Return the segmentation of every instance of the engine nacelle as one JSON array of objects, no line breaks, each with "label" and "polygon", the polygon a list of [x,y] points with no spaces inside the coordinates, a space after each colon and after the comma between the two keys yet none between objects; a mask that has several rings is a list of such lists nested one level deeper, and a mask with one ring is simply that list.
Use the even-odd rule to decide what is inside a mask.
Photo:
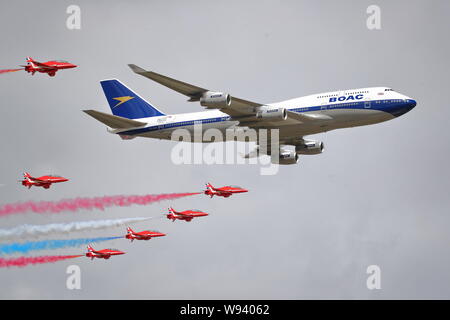
[{"label": "engine nacelle", "polygon": [[256,117],[262,119],[284,120],[288,119],[287,118],[287,110],[284,108],[274,108],[272,109],[264,109],[260,110],[256,113]]},{"label": "engine nacelle", "polygon": [[200,99],[200,104],[205,107],[214,109],[227,108],[231,105],[231,96],[228,94],[220,92],[216,92],[208,91],[204,93]]},{"label": "engine nacelle", "polygon": [[280,148],[279,155],[278,164],[283,165],[296,164],[299,160],[299,156],[296,152],[295,150],[295,146],[287,145],[282,145]]},{"label": "engine nacelle", "polygon": [[279,164],[284,165],[295,164],[298,162],[299,158],[298,154],[294,152],[289,151],[287,152],[280,153],[279,158]]},{"label": "engine nacelle", "polygon": [[304,140],[304,143],[296,146],[296,153],[298,154],[309,155],[313,155],[322,153],[324,149],[324,145],[323,142],[319,141],[309,140]]}]

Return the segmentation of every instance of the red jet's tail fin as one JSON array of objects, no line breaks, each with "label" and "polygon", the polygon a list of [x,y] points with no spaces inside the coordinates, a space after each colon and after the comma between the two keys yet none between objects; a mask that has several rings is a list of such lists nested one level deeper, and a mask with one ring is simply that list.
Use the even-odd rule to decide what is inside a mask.
[{"label": "red jet's tail fin", "polygon": [[133,233],[133,230],[129,227],[127,227],[127,233],[129,233],[129,234]]},{"label": "red jet's tail fin", "polygon": [[27,63],[33,67],[34,68],[37,66],[34,64],[34,60],[30,57],[27,57],[26,59]]},{"label": "red jet's tail fin", "polygon": [[31,182],[32,177],[33,178],[28,172],[24,172],[23,175],[26,180],[30,182]]},{"label": "red jet's tail fin", "polygon": [[94,250],[91,245],[88,245],[87,248],[88,252],[90,252],[94,251]]}]

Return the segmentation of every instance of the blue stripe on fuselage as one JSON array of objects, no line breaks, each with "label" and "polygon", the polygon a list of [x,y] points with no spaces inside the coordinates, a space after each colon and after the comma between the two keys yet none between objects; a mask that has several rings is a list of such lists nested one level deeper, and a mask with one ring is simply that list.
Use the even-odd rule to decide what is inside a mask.
[{"label": "blue stripe on fuselage", "polygon": [[162,125],[156,125],[154,126],[137,129],[129,130],[130,131],[121,132],[118,134],[128,135],[132,135],[139,134],[147,132],[162,130],[167,129],[178,127],[193,126],[196,124],[206,124],[211,123],[222,122],[230,120],[231,119],[230,115],[225,117],[221,117],[204,119],[185,121],[179,122],[175,122]]},{"label": "blue stripe on fuselage", "polygon": [[397,117],[411,110],[416,105],[416,101],[409,99],[389,99],[385,100],[375,100],[354,102],[344,103],[336,103],[319,106],[306,107],[290,109],[288,110],[300,113],[306,112],[317,111],[321,111],[341,109],[362,109],[382,111],[393,115]]},{"label": "blue stripe on fuselage", "polygon": [[[307,112],[346,109],[361,109],[383,111],[397,117],[411,110],[416,105],[416,101],[409,99],[389,99],[385,100],[377,100],[342,103],[335,103],[319,106],[314,106],[289,109],[287,110],[300,113]],[[119,134],[128,135],[132,135],[141,134],[147,132],[156,131],[178,127],[193,126],[196,124],[204,124],[222,122],[231,120],[231,116],[224,116],[226,117],[221,117],[193,120],[169,123],[167,124],[159,125],[119,132]]]}]

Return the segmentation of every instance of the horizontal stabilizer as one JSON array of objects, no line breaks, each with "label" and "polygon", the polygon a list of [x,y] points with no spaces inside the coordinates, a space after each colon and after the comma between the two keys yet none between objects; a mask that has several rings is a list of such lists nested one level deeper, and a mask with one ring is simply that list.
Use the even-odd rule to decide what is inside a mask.
[{"label": "horizontal stabilizer", "polygon": [[142,122],[105,113],[93,110],[82,110],[84,112],[97,120],[114,129],[121,129],[139,127],[145,126],[147,124]]}]

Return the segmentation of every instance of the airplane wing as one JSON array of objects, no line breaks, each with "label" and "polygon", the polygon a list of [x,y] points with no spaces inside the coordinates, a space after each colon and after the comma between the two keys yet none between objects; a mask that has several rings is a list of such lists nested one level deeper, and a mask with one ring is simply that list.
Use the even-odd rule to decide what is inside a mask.
[{"label": "airplane wing", "polygon": [[232,195],[232,192],[226,191],[217,191],[217,194],[222,195]]},{"label": "airplane wing", "polygon": [[287,111],[288,118],[304,123],[304,122],[308,122],[320,120],[330,120],[333,119],[329,116],[324,114],[312,113],[305,114],[291,111]]},{"label": "airplane wing", "polygon": [[[210,90],[177,80],[154,72],[143,69],[133,64],[127,65],[136,73],[163,85],[171,89],[189,97],[189,101],[199,101],[202,95]],[[231,105],[227,108],[221,109],[221,111],[228,114],[233,117],[239,118],[239,117],[251,115],[255,114],[255,108],[263,106],[263,104],[242,99],[234,97],[231,97]]]},{"label": "airplane wing", "polygon": [[100,256],[111,256],[111,253],[107,252],[108,253],[97,251],[93,251],[94,253]]},{"label": "airplane wing", "polygon": [[[266,127],[280,121],[288,121],[293,124],[303,123],[315,121],[331,120],[329,116],[317,113],[313,114],[313,113],[304,114],[287,110],[287,120],[278,120],[257,118],[257,113],[260,108],[265,106],[268,107],[267,105],[239,98],[232,96],[230,105],[225,108],[220,108],[221,111],[231,116],[232,120],[239,121],[239,125],[253,128],[257,127],[262,128]],[[212,91],[205,88],[200,87],[184,82],[150,71],[148,71],[133,64],[127,65],[136,73],[189,97],[189,101],[199,101],[203,94]]]},{"label": "airplane wing", "polygon": [[175,215],[188,217],[189,216],[191,216],[191,214],[185,214],[181,212],[177,212],[176,214],[175,212]]},{"label": "airplane wing", "polygon": [[48,180],[44,180],[36,178],[30,177],[29,179],[33,181],[34,182],[44,183],[48,183],[51,184]]},{"label": "airplane wing", "polygon": [[[307,112],[309,113],[303,113],[286,110],[286,119],[263,118],[258,116],[258,112],[262,112],[276,108],[273,104],[269,105],[251,101],[231,96],[231,103],[226,107],[217,109],[231,116],[231,121],[238,121],[238,126],[256,129],[261,129],[275,127],[281,122],[294,125],[299,124],[306,124],[314,122],[325,122],[333,119],[330,116],[319,113]],[[137,74],[143,76],[167,87],[189,97],[189,101],[200,101],[200,99],[206,92],[213,93],[211,90],[180,81],[151,71],[146,70],[134,64],[127,65]],[[299,144],[303,142],[303,137],[293,136],[280,137],[280,143],[287,144]],[[268,145],[268,150],[270,153],[270,137],[266,142]],[[252,153],[244,156],[247,157],[253,157]],[[258,144],[262,143],[258,137]]]},{"label": "airplane wing", "polygon": [[38,61],[33,61],[34,64],[42,68],[49,69],[49,70],[53,69],[57,69],[56,67],[50,66],[43,63],[37,62]]},{"label": "airplane wing", "polygon": [[142,238],[148,236],[148,234],[136,233],[132,234],[137,238]]}]

